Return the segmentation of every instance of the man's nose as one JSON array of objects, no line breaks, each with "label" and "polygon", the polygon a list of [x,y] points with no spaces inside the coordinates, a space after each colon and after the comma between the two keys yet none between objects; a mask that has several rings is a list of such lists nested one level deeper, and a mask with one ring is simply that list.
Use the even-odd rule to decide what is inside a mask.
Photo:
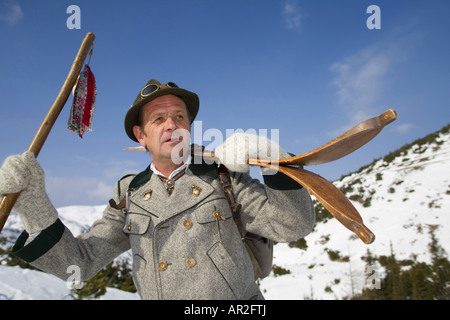
[{"label": "man's nose", "polygon": [[177,127],[175,122],[173,118],[169,116],[166,120],[165,125],[166,130],[175,130]]}]

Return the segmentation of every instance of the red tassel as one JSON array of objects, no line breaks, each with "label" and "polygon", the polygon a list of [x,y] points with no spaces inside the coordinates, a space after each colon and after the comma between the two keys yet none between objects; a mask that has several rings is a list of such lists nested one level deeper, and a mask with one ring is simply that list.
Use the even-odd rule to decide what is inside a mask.
[{"label": "red tassel", "polygon": [[95,78],[89,66],[85,65],[83,72],[81,73],[74,93],[74,97],[68,123],[68,128],[70,131],[77,132],[80,137],[87,131],[92,131],[92,120],[95,108],[95,101],[97,92]]}]

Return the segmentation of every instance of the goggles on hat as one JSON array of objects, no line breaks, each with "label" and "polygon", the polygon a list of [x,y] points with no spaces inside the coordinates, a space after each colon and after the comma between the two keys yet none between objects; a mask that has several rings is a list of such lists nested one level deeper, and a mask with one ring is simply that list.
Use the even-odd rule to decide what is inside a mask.
[{"label": "goggles on hat", "polygon": [[155,92],[161,88],[161,86],[165,86],[171,88],[180,88],[173,82],[169,82],[164,85],[149,84],[142,89],[140,94],[141,94],[142,97],[145,97]]}]

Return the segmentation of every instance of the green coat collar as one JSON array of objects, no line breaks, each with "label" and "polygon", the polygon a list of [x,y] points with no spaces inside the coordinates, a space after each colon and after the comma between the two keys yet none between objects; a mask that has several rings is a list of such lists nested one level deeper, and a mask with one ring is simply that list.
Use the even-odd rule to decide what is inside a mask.
[{"label": "green coat collar", "polygon": [[[218,177],[217,168],[215,164],[208,164],[204,162],[204,160],[197,157],[193,157],[189,168],[195,176],[207,176],[217,180]],[[135,189],[139,187],[149,181],[153,173],[149,166],[145,170],[135,176],[135,177],[130,183],[129,188]]]}]

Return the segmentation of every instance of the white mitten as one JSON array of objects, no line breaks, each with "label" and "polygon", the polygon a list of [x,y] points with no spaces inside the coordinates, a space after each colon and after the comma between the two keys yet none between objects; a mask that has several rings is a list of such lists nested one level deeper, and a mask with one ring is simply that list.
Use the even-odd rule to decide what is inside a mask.
[{"label": "white mitten", "polygon": [[[223,164],[231,171],[248,173],[249,171],[248,158],[273,159],[277,159],[289,157],[291,156],[276,143],[265,137],[243,133],[235,133],[222,144],[217,147],[215,151],[215,155],[220,161]],[[277,172],[273,170],[267,172],[263,170],[263,174],[273,174]]]},{"label": "white mitten", "polygon": [[54,223],[58,217],[57,211],[51,203],[45,191],[44,178],[44,172],[32,152],[27,151],[20,155],[15,155],[7,158],[0,169],[0,196],[8,194],[21,192],[13,208],[14,211],[18,213],[28,233],[32,234],[40,231],[48,227]]}]

